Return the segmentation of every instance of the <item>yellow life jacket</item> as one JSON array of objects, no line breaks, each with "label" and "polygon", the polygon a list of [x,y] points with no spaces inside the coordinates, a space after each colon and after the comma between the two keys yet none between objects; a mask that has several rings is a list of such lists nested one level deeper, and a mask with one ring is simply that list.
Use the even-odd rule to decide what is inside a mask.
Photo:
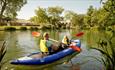
[{"label": "yellow life jacket", "polygon": [[47,47],[46,44],[46,40],[40,40],[40,48],[41,52],[49,52]]},{"label": "yellow life jacket", "polygon": [[64,39],[63,37],[62,42],[63,43],[67,45],[68,44],[67,39],[64,35]]}]

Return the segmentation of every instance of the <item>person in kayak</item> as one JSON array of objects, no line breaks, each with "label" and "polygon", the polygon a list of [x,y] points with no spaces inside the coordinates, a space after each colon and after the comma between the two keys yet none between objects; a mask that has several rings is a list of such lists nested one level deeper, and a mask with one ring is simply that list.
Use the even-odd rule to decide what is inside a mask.
[{"label": "person in kayak", "polygon": [[53,44],[53,42],[49,39],[49,35],[46,31],[43,35],[43,39],[40,40],[40,51],[42,52],[43,56],[46,56],[50,54],[58,49],[58,47]]},{"label": "person in kayak", "polygon": [[62,40],[62,46],[63,48],[67,48],[69,46],[70,42],[69,37],[68,39],[67,35],[65,35]]}]

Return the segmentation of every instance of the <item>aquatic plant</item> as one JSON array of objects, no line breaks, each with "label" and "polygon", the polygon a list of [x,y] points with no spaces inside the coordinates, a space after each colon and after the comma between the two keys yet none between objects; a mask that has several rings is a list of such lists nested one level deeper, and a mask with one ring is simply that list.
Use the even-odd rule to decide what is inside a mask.
[{"label": "aquatic plant", "polygon": [[105,33],[103,34],[105,34],[103,38],[100,38],[98,43],[98,47],[94,48],[95,47],[90,48],[93,49],[97,50],[102,54],[102,58],[98,58],[102,60],[101,61],[105,67],[106,69],[107,70],[115,70],[115,42],[114,44],[115,40],[115,31],[113,30],[110,31],[108,32],[109,31],[105,31]]},{"label": "aquatic plant", "polygon": [[6,52],[6,48],[5,45],[6,41],[5,40],[0,48],[0,70],[2,66],[2,60]]}]

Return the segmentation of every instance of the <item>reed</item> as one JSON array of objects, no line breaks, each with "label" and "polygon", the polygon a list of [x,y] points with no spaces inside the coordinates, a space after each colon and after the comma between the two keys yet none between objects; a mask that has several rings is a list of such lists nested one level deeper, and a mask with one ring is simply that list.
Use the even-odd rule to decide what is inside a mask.
[{"label": "reed", "polygon": [[1,70],[2,64],[2,60],[6,52],[6,48],[5,45],[6,41],[5,40],[0,48],[0,70]]},{"label": "reed", "polygon": [[105,33],[105,37],[101,39],[99,39],[98,46],[97,48],[92,47],[91,49],[93,49],[97,50],[102,54],[102,58],[100,58],[102,63],[103,63],[104,67],[105,65],[106,70],[115,70],[115,42],[114,44],[115,38],[115,31],[113,30],[109,31],[112,33],[110,34],[109,35],[106,31]]}]

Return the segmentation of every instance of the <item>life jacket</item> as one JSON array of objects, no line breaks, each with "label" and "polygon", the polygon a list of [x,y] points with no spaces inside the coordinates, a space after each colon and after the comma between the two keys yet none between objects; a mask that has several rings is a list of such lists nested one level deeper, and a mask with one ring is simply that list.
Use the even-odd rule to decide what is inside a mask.
[{"label": "life jacket", "polygon": [[66,37],[65,35],[63,39],[62,38],[62,43],[66,44],[67,46],[69,43],[69,41]]},{"label": "life jacket", "polygon": [[43,52],[49,52],[47,47],[46,44],[46,40],[40,40],[40,51]]}]

